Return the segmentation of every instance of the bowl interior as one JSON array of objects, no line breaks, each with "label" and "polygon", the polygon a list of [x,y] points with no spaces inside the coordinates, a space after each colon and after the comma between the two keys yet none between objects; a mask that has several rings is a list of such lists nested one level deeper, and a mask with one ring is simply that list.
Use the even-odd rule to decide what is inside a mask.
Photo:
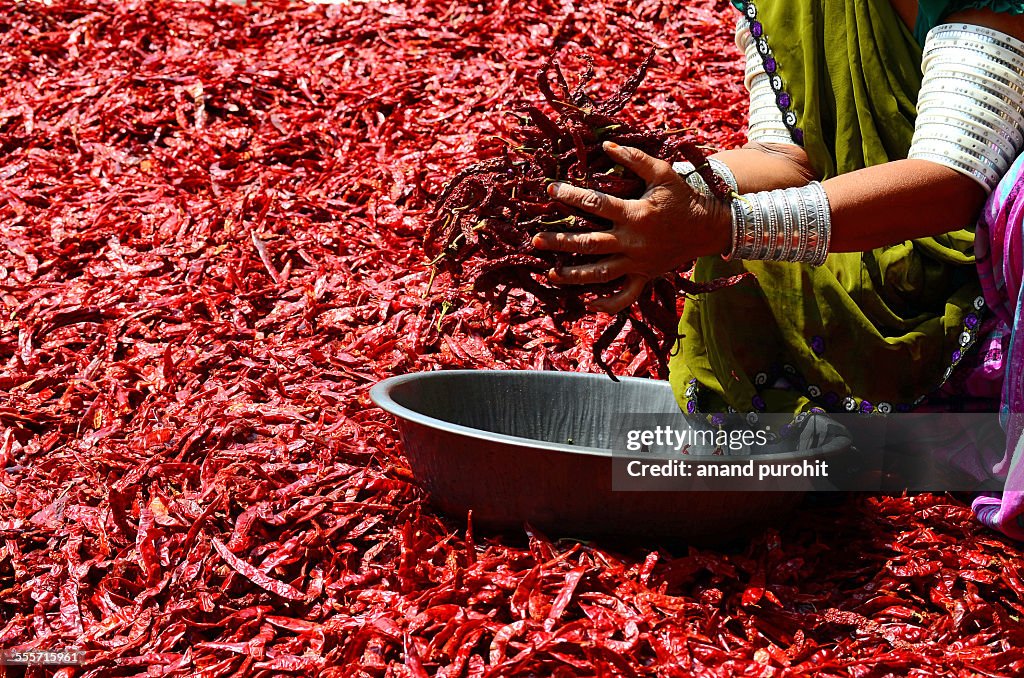
[{"label": "bowl interior", "polygon": [[[703,415],[687,415],[680,410],[668,382],[624,377],[617,383],[602,375],[546,371],[459,370],[412,374],[388,379],[372,388],[371,395],[376,403],[399,418],[424,426],[443,429],[486,442],[507,437],[503,442],[580,454],[608,455],[626,450],[629,434],[660,428],[714,433],[721,428],[781,431],[792,428],[793,416],[788,414],[758,415],[757,423],[749,426],[744,416],[734,415],[721,427],[711,425]],[[796,431],[756,447],[730,448],[729,455],[770,455],[776,458],[805,458],[850,447],[849,431],[827,417],[815,417],[801,424]],[[631,450],[649,455],[677,457],[681,446],[667,442],[654,442]],[[705,438],[687,445],[687,455],[712,456],[720,452],[719,445]]]},{"label": "bowl interior", "polygon": [[396,383],[388,393],[394,403],[418,415],[480,431],[548,443],[611,450],[622,433],[619,423],[625,423],[626,417],[643,413],[659,414],[658,419],[687,424],[668,383],[641,379],[623,379],[617,383],[601,375],[553,372],[477,371],[433,372]]},{"label": "bowl interior", "polygon": [[[614,466],[638,454],[625,448],[626,432],[649,424],[711,429],[701,417],[682,414],[667,382],[625,378],[617,383],[603,375],[534,371],[457,371],[410,374],[393,377],[370,388],[375,403],[396,417],[411,469],[441,510],[461,520],[472,509],[474,524],[499,529],[514,529],[526,522],[558,534],[672,536],[686,539],[736,533],[782,516],[798,502],[802,491],[749,492],[730,483],[712,491],[648,491],[679,487],[650,482],[637,487],[615,489]],[[849,447],[849,439],[816,437],[809,443],[763,451],[777,459],[831,456]],[[699,451],[702,464],[716,464],[726,460],[711,448]],[[678,458],[680,450],[665,448],[665,456]],[[737,425],[747,425],[741,416]]]}]

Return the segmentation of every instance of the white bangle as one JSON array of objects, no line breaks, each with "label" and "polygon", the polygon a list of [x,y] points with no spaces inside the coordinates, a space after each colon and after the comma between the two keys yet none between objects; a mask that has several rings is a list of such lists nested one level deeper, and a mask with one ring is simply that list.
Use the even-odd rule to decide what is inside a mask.
[{"label": "white bangle", "polygon": [[[1011,53],[1024,55],[1024,42],[1000,31],[972,24],[956,23],[944,23],[936,26],[929,33],[928,37],[937,40],[955,39],[988,45],[993,48],[1006,51]],[[926,47],[929,42],[926,38]]]},{"label": "white bangle", "polygon": [[826,194],[820,183],[813,182],[804,187],[745,194],[734,199],[732,206],[732,247],[724,257],[729,260],[742,259],[799,262],[821,265],[827,257],[831,231],[831,214]]},{"label": "white bangle", "polygon": [[927,160],[953,169],[974,179],[987,190],[1001,179],[1001,175],[986,167],[979,166],[976,157],[944,148],[937,149],[931,145],[917,150],[908,159]]},{"label": "white bangle", "polygon": [[752,38],[750,33],[749,22],[744,15],[741,14],[737,22],[735,34],[735,43],[738,49],[743,50]]},{"label": "white bangle", "polygon": [[963,148],[984,158],[991,158],[999,163],[997,167],[1003,164],[1008,166],[1015,158],[998,143],[989,138],[991,132],[983,129],[977,131],[966,123],[948,122],[939,122],[938,118],[929,116],[921,125],[912,140],[912,144],[927,139],[949,142],[956,142]]},{"label": "white bangle", "polygon": [[[711,192],[703,178],[691,162],[675,162],[672,169],[685,179],[687,183],[692,189],[705,196],[710,196]],[[707,162],[711,170],[726,183],[731,193],[738,193],[737,179],[727,165],[714,158],[708,158]]]},{"label": "white bangle", "polygon": [[736,35],[736,44],[745,54],[744,84],[750,95],[749,109],[747,121],[748,131],[747,137],[750,142],[793,144],[793,135],[786,123],[778,103],[776,92],[772,85],[772,79],[765,70],[763,54],[765,43],[754,38],[750,30],[750,22],[745,16],[737,22]]},{"label": "white bangle", "polygon": [[1024,143],[1024,131],[1017,127],[1017,117],[1003,112],[995,108],[965,97],[949,96],[941,96],[935,92],[919,99],[918,108],[918,116],[929,115],[935,116],[944,114],[963,117],[971,121],[975,121],[1011,142],[1011,148],[1016,148]]},{"label": "white bangle", "polygon": [[1024,146],[1024,42],[995,30],[969,24],[943,24],[929,31],[923,52],[922,66],[923,76],[918,101],[918,115],[908,158],[928,160],[946,166],[972,178],[989,191],[994,188]]},{"label": "white bangle", "polygon": [[923,113],[919,112],[918,119],[922,127],[934,125],[940,128],[945,127],[953,127],[962,130],[967,134],[979,139],[1000,153],[1005,158],[1012,161],[1016,143],[1013,139],[1002,136],[988,124],[981,120],[964,115],[956,115],[946,109],[935,112],[926,111]]},{"label": "white bangle", "polygon": [[1006,110],[1024,111],[1024,89],[1016,85],[1004,85],[971,71],[969,67],[953,62],[932,62],[936,67],[922,79],[922,89],[934,84],[939,86],[948,85],[961,88],[965,87],[985,94],[994,98]]},{"label": "white bangle", "polygon": [[[965,70],[1004,86],[1019,86],[1017,79],[1018,69],[1023,69],[1024,65],[1018,66],[988,55],[984,65],[972,66],[961,66]],[[937,66],[941,64],[954,64],[959,65],[977,60],[978,52],[953,48],[936,52],[922,62],[922,70],[929,70],[933,64]]]},{"label": "white bangle", "polygon": [[766,143],[786,144],[793,145],[793,137],[789,130],[783,126],[773,126],[771,127],[758,127],[748,128],[747,141],[768,144]]},{"label": "white bangle", "polygon": [[988,41],[982,40],[975,40],[937,34],[922,53],[922,69],[940,53],[955,55],[972,60],[977,58],[976,54],[970,54],[980,52],[986,59],[1013,69],[1024,68],[1024,56],[1008,49],[1004,49]]}]

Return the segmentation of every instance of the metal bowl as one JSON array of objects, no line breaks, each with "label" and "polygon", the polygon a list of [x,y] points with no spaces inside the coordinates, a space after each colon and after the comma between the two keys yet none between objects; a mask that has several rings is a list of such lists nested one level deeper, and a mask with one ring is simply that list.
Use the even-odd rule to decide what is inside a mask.
[{"label": "metal bowl", "polygon": [[[617,384],[604,375],[546,371],[454,370],[408,374],[387,379],[370,388],[373,403],[395,416],[412,471],[440,510],[462,520],[471,509],[474,525],[495,529],[518,529],[525,522],[561,536],[610,535],[678,537],[688,539],[734,535],[779,520],[800,502],[803,492],[762,491],[613,491],[613,457],[621,462],[624,452],[612,452],[621,442],[612,423],[635,413],[658,413],[659,417],[675,415],[685,422],[667,382],[624,377]],[[796,459],[830,456],[849,448],[849,440],[832,441],[828,446],[784,455]]]}]

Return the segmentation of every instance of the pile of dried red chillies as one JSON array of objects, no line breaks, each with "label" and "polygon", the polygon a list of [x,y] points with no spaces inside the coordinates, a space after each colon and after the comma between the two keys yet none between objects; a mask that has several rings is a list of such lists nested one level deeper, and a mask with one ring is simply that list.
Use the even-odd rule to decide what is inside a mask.
[{"label": "pile of dried red chillies", "polygon": [[[490,3],[415,0],[322,6],[126,0],[0,1],[0,506],[0,650],[82,648],[83,666],[28,670],[28,677],[483,676],[1009,676],[1024,673],[1024,556],[1020,547],[978,527],[958,497],[851,498],[837,506],[803,509],[779,528],[724,547],[587,543],[532,531],[493,537],[432,511],[408,470],[391,417],[370,405],[365,390],[386,375],[451,367],[532,368],[598,371],[590,347],[603,326],[588,316],[560,331],[527,294],[497,312],[471,298],[440,320],[426,293],[422,221],[450,178],[516,132],[510,111],[523,92],[538,101],[534,76],[554,45],[595,57],[595,95],[607,99],[619,74],[635,70],[652,42],[663,46],[624,118],[654,129],[693,125],[719,148],[743,142],[742,74],[729,37],[735,11],[724,3],[649,1]],[[648,374],[653,360],[617,339],[603,355],[618,374]]]},{"label": "pile of dried red chillies", "polygon": [[[554,268],[591,262],[600,257],[564,254],[534,249],[531,237],[542,232],[587,232],[609,228],[607,221],[553,200],[545,191],[552,181],[563,180],[623,199],[640,199],[647,189],[644,181],[632,171],[611,161],[600,147],[606,141],[637,148],[650,155],[671,162],[689,160],[718,200],[729,199],[729,186],[709,168],[704,153],[692,139],[634,125],[615,116],[626,106],[642,82],[653,55],[652,50],[617,92],[597,103],[586,91],[594,76],[594,60],[585,54],[588,68],[571,90],[554,56],[539,70],[538,87],[556,117],[552,118],[537,105],[523,105],[515,140],[498,155],[461,170],[440,195],[425,234],[425,249],[435,270],[450,273],[455,283],[468,278],[476,291],[497,307],[506,307],[512,290],[527,290],[558,324],[579,320],[585,312],[584,298],[613,292],[614,282],[561,288],[546,282],[546,272]],[[693,282],[674,271],[649,282],[631,308],[621,310],[593,344],[593,359],[612,379],[618,380],[602,355],[627,324],[656,360],[658,376],[668,378],[668,356],[678,338],[677,292],[703,293],[736,283],[742,276],[704,283]],[[637,349],[639,341],[627,342],[629,349]],[[446,310],[454,301],[445,299]]]}]

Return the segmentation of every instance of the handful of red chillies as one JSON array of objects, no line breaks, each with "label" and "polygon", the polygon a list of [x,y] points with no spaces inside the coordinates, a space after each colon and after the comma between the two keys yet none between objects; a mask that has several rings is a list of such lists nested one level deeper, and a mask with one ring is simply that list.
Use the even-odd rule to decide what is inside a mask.
[{"label": "handful of red chillies", "polygon": [[[571,89],[553,56],[538,73],[538,87],[553,111],[553,117],[537,106],[525,105],[519,113],[518,141],[507,144],[500,155],[472,165],[456,175],[438,198],[424,237],[424,248],[436,273],[447,273],[455,289],[464,281],[472,281],[473,292],[502,309],[514,289],[532,294],[557,324],[575,321],[587,312],[585,300],[614,293],[620,282],[556,287],[545,275],[550,269],[591,263],[601,257],[537,250],[530,241],[539,232],[584,232],[611,228],[611,222],[551,199],[545,189],[553,181],[565,181],[625,199],[640,199],[647,188],[643,179],[630,170],[614,163],[602,150],[604,140],[636,148],[669,162],[690,161],[718,199],[728,199],[730,189],[710,168],[697,141],[671,133],[639,127],[615,117],[634,96],[654,55],[652,51],[615,94],[599,103],[585,92],[595,73],[591,60],[576,86]],[[659,378],[668,378],[668,357],[678,338],[677,292],[694,294],[713,291],[737,282],[743,275],[704,283],[693,282],[676,271],[650,281],[632,306],[619,312],[593,344],[594,361],[614,380],[618,380],[602,354],[629,325],[633,331],[627,334],[628,349],[635,350],[641,342],[656,359]]]}]

